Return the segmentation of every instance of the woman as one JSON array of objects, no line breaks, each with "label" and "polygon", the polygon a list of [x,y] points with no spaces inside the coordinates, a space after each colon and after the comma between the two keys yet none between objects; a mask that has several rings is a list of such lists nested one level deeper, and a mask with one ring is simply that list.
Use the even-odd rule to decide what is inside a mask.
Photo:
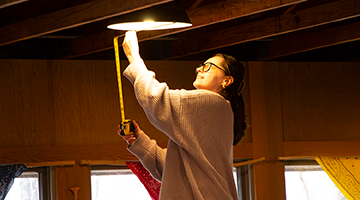
[{"label": "woman", "polygon": [[229,56],[221,54],[217,54],[196,68],[197,77],[193,84],[196,90],[170,90],[166,83],[159,83],[155,78],[155,73],[147,70],[145,65],[139,54],[136,32],[130,31],[126,33],[123,45],[124,51],[131,65],[125,69],[124,74],[133,85],[137,100],[143,108],[150,122],[157,128],[169,137],[168,149],[162,149],[141,130],[135,122],[135,133],[131,136],[122,136],[129,143],[128,150],[139,158],[142,163],[152,176],[162,182],[160,193],[160,200],[168,200],[183,199],[187,200],[196,199],[216,200],[221,199],[238,199],[232,171],[232,163],[233,159],[232,146],[237,144],[243,136],[246,125],[244,119],[244,108],[241,91],[244,74],[244,68],[240,62]]}]

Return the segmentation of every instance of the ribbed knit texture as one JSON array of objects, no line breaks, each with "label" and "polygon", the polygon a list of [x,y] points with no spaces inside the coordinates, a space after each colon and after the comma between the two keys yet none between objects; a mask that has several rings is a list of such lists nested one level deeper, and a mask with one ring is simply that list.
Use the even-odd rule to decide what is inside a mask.
[{"label": "ribbed knit texture", "polygon": [[127,149],[136,155],[152,176],[162,182],[160,200],[189,200],[193,199],[200,200],[217,200],[238,199],[232,171],[233,115],[230,103],[217,93],[205,90],[170,90],[166,83],[159,83],[155,78],[155,73],[148,70],[140,58],[127,67],[124,74],[134,86],[136,97],[139,103],[143,108],[150,122],[170,138],[167,149],[160,148],[155,141],[150,139],[147,135],[143,134]]}]

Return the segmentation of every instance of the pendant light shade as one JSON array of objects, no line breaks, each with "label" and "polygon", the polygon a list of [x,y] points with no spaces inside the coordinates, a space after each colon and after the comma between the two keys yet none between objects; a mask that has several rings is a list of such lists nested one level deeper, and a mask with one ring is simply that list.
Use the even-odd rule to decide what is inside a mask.
[{"label": "pendant light shade", "polygon": [[123,15],[110,19],[109,25],[107,26],[109,29],[120,30],[157,30],[179,28],[188,27],[192,25],[188,17],[186,12],[177,6],[173,4],[163,4],[161,5],[152,7],[127,14]]}]

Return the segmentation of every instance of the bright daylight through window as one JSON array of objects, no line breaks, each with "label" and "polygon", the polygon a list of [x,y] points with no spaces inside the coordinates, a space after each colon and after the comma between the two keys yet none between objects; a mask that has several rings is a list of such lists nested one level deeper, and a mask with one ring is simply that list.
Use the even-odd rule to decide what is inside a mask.
[{"label": "bright daylight through window", "polygon": [[21,176],[15,178],[14,182],[11,188],[6,196],[5,200],[39,200],[39,173],[37,172],[25,172],[27,171],[23,172]]},{"label": "bright daylight through window", "polygon": [[346,200],[346,199],[335,185],[330,178],[322,168],[318,165],[290,165],[286,167],[285,175],[286,189],[286,199],[289,200]]},{"label": "bright daylight through window", "polygon": [[[138,200],[152,200],[149,194],[145,188],[136,175],[132,173],[131,169],[93,169],[91,172],[91,186],[92,200],[111,200],[115,199]],[[236,172],[234,167],[234,177],[236,177]]]},{"label": "bright daylight through window", "polygon": [[91,170],[91,186],[92,200],[111,200],[115,199],[138,200],[152,200],[149,194],[138,178],[132,173],[130,169],[116,169],[112,170]]}]

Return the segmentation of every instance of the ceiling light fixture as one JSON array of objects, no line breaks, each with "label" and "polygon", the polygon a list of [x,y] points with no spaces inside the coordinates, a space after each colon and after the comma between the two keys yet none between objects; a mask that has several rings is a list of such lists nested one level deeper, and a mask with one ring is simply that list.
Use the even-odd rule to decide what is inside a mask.
[{"label": "ceiling light fixture", "polygon": [[174,4],[168,3],[169,4],[164,4],[148,8],[123,15],[110,19],[108,27],[109,29],[120,30],[137,30],[135,31],[144,30],[160,30],[167,29],[182,28],[192,26],[192,25],[187,15],[186,11],[182,9]]}]

